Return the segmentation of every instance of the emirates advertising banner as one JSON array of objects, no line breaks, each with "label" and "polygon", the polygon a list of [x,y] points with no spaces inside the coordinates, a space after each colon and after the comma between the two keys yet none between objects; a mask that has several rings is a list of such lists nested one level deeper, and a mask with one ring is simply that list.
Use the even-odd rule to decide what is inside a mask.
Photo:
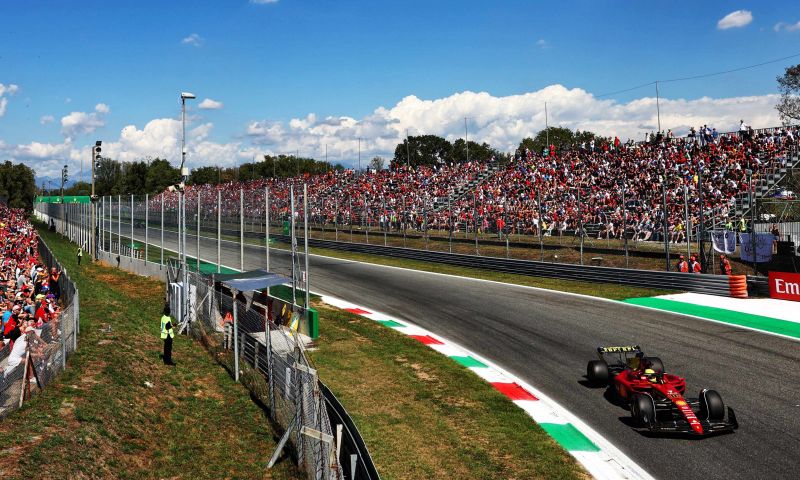
[{"label": "emirates advertising banner", "polygon": [[769,271],[769,277],[770,297],[773,298],[800,302],[800,274],[781,272],[777,272]]}]

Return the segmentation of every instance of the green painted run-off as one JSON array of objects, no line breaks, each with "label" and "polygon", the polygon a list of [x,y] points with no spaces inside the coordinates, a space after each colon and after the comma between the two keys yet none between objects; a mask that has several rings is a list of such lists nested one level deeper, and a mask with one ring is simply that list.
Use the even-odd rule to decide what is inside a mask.
[{"label": "green painted run-off", "polygon": [[569,451],[581,451],[596,452],[601,449],[596,445],[575,427],[571,424],[540,423],[540,426],[564,448]]},{"label": "green painted run-off", "polygon": [[626,303],[678,313],[685,314],[745,327],[783,335],[800,339],[800,323],[725,309],[694,304],[660,298],[644,297],[622,300]]},{"label": "green painted run-off", "polygon": [[487,365],[470,356],[451,356],[450,358],[454,360],[463,366],[468,367],[487,368]]}]

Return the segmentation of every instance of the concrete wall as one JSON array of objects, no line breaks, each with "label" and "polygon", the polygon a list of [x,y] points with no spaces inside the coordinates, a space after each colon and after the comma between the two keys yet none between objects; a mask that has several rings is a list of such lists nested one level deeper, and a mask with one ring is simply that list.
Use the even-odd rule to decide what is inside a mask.
[{"label": "concrete wall", "polygon": [[98,259],[112,266],[120,268],[134,274],[142,276],[146,276],[167,282],[167,269],[166,265],[159,265],[158,263],[148,262],[126,256],[119,256],[115,253],[100,251],[98,255]]}]

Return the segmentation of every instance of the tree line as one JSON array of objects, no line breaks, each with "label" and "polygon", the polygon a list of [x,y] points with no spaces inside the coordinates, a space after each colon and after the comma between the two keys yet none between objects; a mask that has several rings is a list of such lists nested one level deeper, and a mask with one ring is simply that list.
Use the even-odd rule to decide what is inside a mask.
[{"label": "tree line", "polygon": [[36,193],[35,177],[34,172],[30,167],[21,163],[13,164],[9,161],[0,164],[0,202],[4,201],[10,208],[23,208],[27,210],[31,210]]},{"label": "tree line", "polygon": [[[100,196],[113,195],[132,195],[156,194],[164,191],[167,187],[177,184],[180,180],[179,168],[171,165],[168,160],[157,158],[151,161],[121,162],[115,159],[103,158],[95,170],[95,194]],[[262,161],[245,163],[235,167],[204,166],[191,170],[188,184],[216,184],[276,177],[283,178],[307,174],[321,174],[334,169],[343,170],[343,166],[339,164],[335,165],[309,158],[281,155],[275,156],[265,155]],[[91,184],[87,182],[77,182],[64,190],[64,195],[91,195]],[[52,188],[44,194],[60,195],[60,188]]]},{"label": "tree line", "polygon": [[[462,163],[469,161],[505,161],[510,159],[510,155],[502,152],[486,143],[477,143],[459,138],[452,142],[442,137],[435,135],[423,135],[421,136],[411,136],[397,144],[391,164],[394,167],[405,165],[413,166]],[[571,130],[563,127],[550,127],[538,132],[533,138],[527,137],[522,140],[517,148],[521,154],[527,149],[540,154],[551,145],[560,150],[576,148],[582,143],[588,144],[591,140],[595,140],[598,147],[609,139],[598,136],[592,132],[588,131]]]}]

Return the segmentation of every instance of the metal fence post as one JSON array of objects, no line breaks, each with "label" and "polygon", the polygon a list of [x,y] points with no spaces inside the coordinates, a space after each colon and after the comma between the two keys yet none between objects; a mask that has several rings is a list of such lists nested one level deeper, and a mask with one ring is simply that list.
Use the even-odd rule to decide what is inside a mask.
[{"label": "metal fence post", "polygon": [[131,206],[130,214],[130,228],[131,226],[130,244],[131,250],[130,255],[132,259],[134,256],[134,195],[131,194],[130,199],[130,208]]},{"label": "metal fence post", "polygon": [[244,271],[244,209],[243,192],[243,188],[240,188],[240,225],[240,271]]},{"label": "metal fence post", "polygon": [[197,219],[196,224],[196,270],[199,274],[200,270],[200,233],[201,223],[200,216],[201,202],[200,191],[198,188],[197,193],[197,204],[196,215]]},{"label": "metal fence post", "polygon": [[218,190],[217,201],[217,230],[216,247],[217,269],[217,273],[221,273],[221,191]]},{"label": "metal fence post", "polygon": [[270,413],[270,418],[276,421],[275,408],[275,395],[274,391],[275,385],[273,367],[274,369],[272,354],[271,330],[269,314],[270,309],[268,308],[265,312],[265,336],[267,351],[267,361],[268,359],[267,369],[269,389]]},{"label": "metal fence post", "polygon": [[149,248],[148,250],[149,240],[149,194],[145,194],[145,234],[144,257],[145,266],[148,261],[148,254]]},{"label": "metal fence post", "polygon": [[73,319],[74,323],[73,334],[73,352],[77,350],[77,336],[79,332],[79,295],[77,291],[75,291],[73,299]]},{"label": "metal fence post", "polygon": [[[269,229],[270,223],[270,214],[269,209],[270,205],[269,194],[269,188],[265,186],[265,237],[266,259],[266,268],[268,272],[270,268],[270,233]],[[269,295],[269,288],[267,292]]]},{"label": "metal fence post", "polygon": [[118,255],[121,255],[122,252],[121,247],[122,249],[121,232],[121,195],[118,195],[118,250]]},{"label": "metal fence post", "polygon": [[238,304],[236,299],[238,292],[235,290],[233,290],[233,326],[234,348],[234,358],[235,380],[237,383],[239,380],[239,350],[238,327]]},{"label": "metal fence post", "polygon": [[160,253],[160,265],[164,265],[164,197],[164,193],[161,194],[160,209]]}]

